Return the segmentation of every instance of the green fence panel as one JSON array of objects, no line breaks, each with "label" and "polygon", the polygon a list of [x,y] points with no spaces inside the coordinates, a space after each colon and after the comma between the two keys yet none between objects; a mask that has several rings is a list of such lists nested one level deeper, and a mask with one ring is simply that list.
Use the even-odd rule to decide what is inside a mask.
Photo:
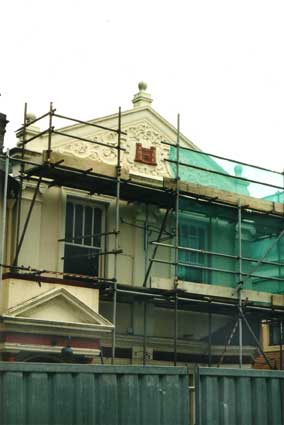
[{"label": "green fence panel", "polygon": [[278,371],[260,371],[248,369],[197,368],[195,375],[196,389],[196,425],[284,425],[284,372]]},{"label": "green fence panel", "polygon": [[0,362],[0,425],[9,425],[123,425],[189,425],[189,407],[188,374],[186,368],[178,367],[104,366],[57,364],[23,363],[10,363]]}]

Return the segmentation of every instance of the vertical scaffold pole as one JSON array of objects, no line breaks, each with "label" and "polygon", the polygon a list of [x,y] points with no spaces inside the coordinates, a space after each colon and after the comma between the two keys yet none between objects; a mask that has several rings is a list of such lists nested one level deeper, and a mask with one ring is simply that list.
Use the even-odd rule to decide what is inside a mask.
[{"label": "vertical scaffold pole", "polygon": [[281,317],[280,324],[280,359],[279,366],[280,370],[283,370],[283,322]]},{"label": "vertical scaffold pole", "polygon": [[149,206],[147,203],[145,206],[145,213],[144,232],[144,246],[145,260],[144,264],[145,272],[145,286],[147,287],[148,278],[149,276],[147,274],[149,259],[148,246],[148,239],[149,221]]},{"label": "vertical scaffold pole", "polygon": [[114,265],[114,278],[113,309],[113,327],[114,325],[112,336],[112,365],[115,361],[116,335],[117,311],[117,282],[118,260],[119,238],[120,212],[120,194],[121,172],[121,118],[121,107],[119,107],[118,118],[118,134],[117,157],[116,184],[116,193],[115,216],[115,242]]},{"label": "vertical scaffold pole", "polygon": [[[280,359],[279,366],[280,370],[283,370],[283,321],[281,316],[280,323]],[[278,244],[278,261],[281,262],[281,255],[280,248],[280,244]],[[282,172],[282,177],[283,193],[284,195],[284,169]],[[278,272],[280,277],[281,273],[281,267],[279,267],[279,271]]]},{"label": "vertical scaffold pole", "polygon": [[[239,262],[239,276],[238,297],[238,301],[240,312],[242,312],[242,301],[241,297],[243,281],[242,264],[242,210],[240,201],[239,200],[238,209],[238,240]],[[240,313],[239,318],[239,367],[242,368],[243,348],[243,337],[242,316]]]},{"label": "vertical scaffold pole", "polygon": [[211,307],[211,303],[209,300],[208,307],[209,305],[208,314],[208,367],[211,367],[212,365],[212,316]]},{"label": "vertical scaffold pole", "polygon": [[175,213],[176,211],[175,218],[175,277],[174,281],[175,297],[174,302],[175,306],[174,311],[174,365],[177,366],[177,349],[178,327],[178,296],[177,292],[178,284],[178,273],[179,251],[179,207],[180,185],[180,174],[179,170],[180,154],[180,116],[178,113],[177,118],[177,132],[176,155],[176,194]]},{"label": "vertical scaffold pole", "polygon": [[48,137],[48,142],[47,157],[47,161],[50,162],[50,158],[52,150],[51,148],[52,138],[52,126],[53,108],[53,104],[54,103],[50,102],[49,116],[49,120]]},{"label": "vertical scaffold pole", "polygon": [[[22,136],[21,155],[20,177],[20,186],[18,194],[17,203],[17,218],[16,239],[16,251],[19,243],[20,234],[21,218],[22,201],[23,183],[23,181],[25,169],[24,157],[25,151],[26,131],[27,119],[27,103],[25,103],[24,108],[24,117],[23,132]],[[14,262],[13,266],[17,266],[17,263]]]},{"label": "vertical scaffold pole", "polygon": [[[149,207],[147,203],[145,206],[145,213],[144,234],[144,242],[145,264],[145,277],[146,277],[148,266],[149,259],[148,250],[148,237],[149,215]],[[145,299],[144,304],[144,313],[143,311],[144,316],[143,331],[144,331],[143,342],[143,365],[145,366],[147,362],[147,302]],[[147,287],[147,278],[145,284]]]},{"label": "vertical scaffold pole", "polygon": [[3,294],[2,289],[3,291],[3,280],[2,282],[3,270],[2,265],[4,262],[5,251],[6,239],[6,225],[7,203],[8,189],[9,167],[9,149],[7,149],[5,160],[5,174],[3,190],[3,201],[2,205],[3,209],[2,214],[2,222],[1,227],[2,229],[0,243],[0,297],[1,295],[0,304],[0,312],[1,310],[3,298],[2,296]]}]

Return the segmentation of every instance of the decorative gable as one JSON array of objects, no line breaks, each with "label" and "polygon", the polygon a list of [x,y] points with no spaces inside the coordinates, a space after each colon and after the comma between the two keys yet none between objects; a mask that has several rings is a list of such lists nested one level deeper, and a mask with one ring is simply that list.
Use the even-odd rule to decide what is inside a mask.
[{"label": "decorative gable", "polygon": [[[152,99],[147,91],[147,84],[141,81],[138,86],[140,91],[135,95],[133,100],[134,108],[121,113],[121,127],[123,132],[120,139],[122,148],[120,165],[122,172],[126,175],[126,179],[139,177],[148,178],[152,181],[162,181],[164,177],[173,177],[173,171],[168,162],[170,146],[164,143],[165,141],[175,145],[177,138],[177,129],[151,107]],[[76,124],[61,128],[60,132],[52,134],[52,151],[57,157],[59,162],[67,157],[70,167],[70,161],[74,169],[92,170],[99,174],[107,175],[107,172],[101,172],[104,165],[111,165],[116,173],[119,115],[114,114],[92,120],[86,123],[80,121]],[[41,143],[31,141],[29,148],[39,153],[46,150],[48,135],[44,134],[41,138]],[[194,149],[199,149],[188,139],[180,133],[180,144]],[[63,134],[69,137],[62,137]]]},{"label": "decorative gable", "polygon": [[[121,153],[121,166],[127,173],[142,176],[148,176],[161,179],[164,177],[170,177],[170,172],[168,164],[165,160],[169,154],[169,147],[162,142],[168,139],[167,135],[153,125],[150,121],[144,119],[129,125],[124,125],[123,130],[128,134],[122,137],[121,141],[121,145],[124,150]],[[89,143],[84,141],[72,140],[59,145],[54,150],[60,154],[71,155],[79,159],[82,167],[84,163],[81,160],[90,160],[116,166],[117,157],[117,153],[116,149],[110,146],[117,146],[117,136],[113,133],[105,131],[97,132],[95,135],[91,134],[83,136],[91,141],[100,143],[101,144]],[[102,146],[102,144],[107,144],[111,147]],[[91,163],[88,161],[88,168]]]}]

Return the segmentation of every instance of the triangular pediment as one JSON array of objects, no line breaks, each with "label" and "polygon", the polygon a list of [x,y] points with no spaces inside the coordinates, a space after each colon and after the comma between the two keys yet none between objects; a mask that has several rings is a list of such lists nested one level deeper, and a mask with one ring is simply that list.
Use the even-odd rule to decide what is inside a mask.
[{"label": "triangular pediment", "polygon": [[[147,126],[157,133],[165,140],[172,143],[176,143],[177,131],[174,125],[173,125],[149,106],[147,107],[133,108],[133,109],[122,112],[121,121],[122,131],[128,132],[129,128],[134,128],[141,125],[141,123],[147,124]],[[60,132],[89,139],[91,141],[99,141],[103,142],[102,137],[110,144],[116,144],[117,140],[117,133],[81,124],[76,124],[59,129]],[[116,130],[118,127],[118,114],[111,115],[88,121],[89,123]],[[69,144],[70,140],[54,135],[53,138],[53,148],[61,147]],[[198,150],[200,149],[191,141],[181,133],[180,136],[181,145],[183,145]],[[127,136],[123,136],[122,139],[128,138]],[[75,138],[72,142],[76,142]]]},{"label": "triangular pediment", "polygon": [[112,328],[112,324],[106,319],[88,306],[64,288],[56,288],[43,293],[22,303],[19,304],[8,310],[4,316],[5,318],[26,319],[30,321],[45,322],[52,322],[58,325],[61,323],[101,326],[105,328]]},{"label": "triangular pediment", "polygon": [[[162,133],[166,140],[175,143],[177,132],[176,127],[163,117],[150,106],[144,106],[124,111],[121,114],[121,122],[122,130],[126,131],[128,127],[145,120],[153,129]],[[59,131],[67,134],[80,135],[85,138],[88,135],[102,134],[102,132],[100,128],[91,127],[84,124],[77,124],[68,126],[59,129]],[[115,130],[118,128],[118,113],[98,118],[88,121],[89,123]],[[184,135],[180,133],[181,144],[183,144],[194,149],[199,150],[197,146]],[[65,145],[67,140],[59,136],[54,135],[53,139],[55,142],[54,146]],[[109,140],[117,141],[117,136],[115,132],[110,132],[107,130],[103,130],[103,133],[110,133]]]},{"label": "triangular pediment", "polygon": [[[150,176],[155,177],[169,176],[168,163],[164,160],[168,158],[169,146],[162,142],[169,140],[170,135],[156,124],[146,118],[127,123],[123,129],[128,135],[122,137],[121,145],[123,149],[121,153],[121,165],[124,172]],[[106,144],[110,146],[117,144],[116,136],[112,133],[105,131],[101,131],[94,135],[90,132],[86,137],[90,140],[99,142],[100,144],[90,143],[73,139],[68,140],[61,144],[54,150],[61,154],[79,158],[82,166],[85,160],[88,165],[92,165],[89,161],[93,160],[96,164],[99,162],[110,165],[115,166],[117,159],[116,149],[102,146],[102,144]],[[155,148],[156,161],[155,165],[149,165],[136,161],[136,148],[137,144],[141,144],[143,148],[150,149]]]},{"label": "triangular pediment", "polygon": [[[122,135],[121,142],[121,166],[124,172],[129,175],[147,176],[151,178],[158,179],[172,176],[171,168],[169,164],[166,160],[169,156],[170,147],[165,142],[176,144],[177,132],[176,128],[149,106],[143,106],[122,112],[121,122],[122,129],[126,134]],[[118,113],[89,121],[89,122],[100,126],[100,128],[89,126],[85,124],[77,124],[62,128],[58,131],[71,136],[67,138],[55,133],[52,137],[52,151],[57,155],[61,155],[61,158],[67,165],[69,157],[72,162],[72,158],[80,164],[80,168],[85,169],[98,169],[97,163],[101,163],[113,166],[117,166],[117,150],[111,146],[117,146],[117,133],[104,129],[104,127],[114,129],[118,129]],[[151,148],[155,150],[155,164],[148,164],[137,160],[136,150],[138,142],[146,150]],[[181,134],[180,139],[181,145],[198,150],[198,148],[191,141]],[[45,141],[42,146],[46,146]]]}]

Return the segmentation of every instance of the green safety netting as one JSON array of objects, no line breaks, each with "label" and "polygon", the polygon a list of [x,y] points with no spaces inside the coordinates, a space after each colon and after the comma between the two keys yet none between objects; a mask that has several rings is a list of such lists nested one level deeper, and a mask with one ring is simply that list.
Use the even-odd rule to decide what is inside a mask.
[{"label": "green safety netting", "polygon": [[[181,180],[227,191],[243,195],[247,195],[258,198],[263,198],[277,202],[284,202],[283,187],[283,173],[261,169],[255,166],[243,164],[237,161],[233,161],[228,159],[221,159],[215,156],[185,148],[179,148],[179,176]],[[173,177],[176,177],[177,170],[175,161],[177,160],[177,148],[171,146],[169,152],[170,169]]]},{"label": "green safety netting", "polygon": [[[241,211],[241,233],[239,224],[238,209],[192,199],[181,196],[179,213],[178,217],[179,227],[178,244],[180,248],[178,254],[179,265],[178,270],[179,280],[211,284],[236,288],[241,281],[244,289],[273,293],[284,293],[284,250],[283,219],[268,215],[255,213],[251,211]],[[242,274],[240,276],[240,262]],[[242,257],[240,261],[240,252]]]},{"label": "green safety netting", "polygon": [[[263,214],[259,214],[247,211],[241,211],[241,233],[239,224],[238,209],[190,199],[180,196],[178,245],[181,247],[178,254],[179,263],[178,272],[179,278],[183,280],[225,286],[235,288],[241,283],[244,289],[274,293],[284,293],[284,236],[280,233],[284,230],[283,219]],[[284,203],[283,182],[283,174],[240,163],[236,161],[223,159],[186,148],[179,148],[179,159],[178,176],[181,180],[227,191],[243,195],[247,195],[276,202]],[[170,167],[173,179],[177,177],[177,148],[172,146],[169,152]],[[240,261],[240,252],[242,257]]]}]

